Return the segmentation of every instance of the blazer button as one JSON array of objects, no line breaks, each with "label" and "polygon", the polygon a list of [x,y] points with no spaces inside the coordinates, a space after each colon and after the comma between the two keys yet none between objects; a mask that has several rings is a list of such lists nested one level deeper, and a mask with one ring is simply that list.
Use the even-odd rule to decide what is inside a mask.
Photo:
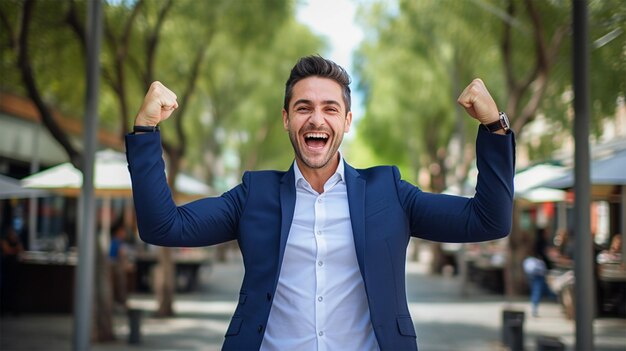
[{"label": "blazer button", "polygon": [[271,301],[272,295],[271,293],[267,293],[266,297],[267,295],[267,300],[270,301]]},{"label": "blazer button", "polygon": [[263,329],[263,325],[259,325],[258,328],[258,333],[262,333]]}]

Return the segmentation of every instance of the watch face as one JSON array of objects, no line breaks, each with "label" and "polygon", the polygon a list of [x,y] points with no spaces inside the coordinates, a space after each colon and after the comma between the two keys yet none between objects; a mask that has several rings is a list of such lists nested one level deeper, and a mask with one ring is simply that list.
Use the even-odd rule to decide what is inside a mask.
[{"label": "watch face", "polygon": [[499,117],[500,115],[500,122],[503,130],[508,131],[510,128],[510,124],[508,118],[508,117],[505,112],[500,112]]}]

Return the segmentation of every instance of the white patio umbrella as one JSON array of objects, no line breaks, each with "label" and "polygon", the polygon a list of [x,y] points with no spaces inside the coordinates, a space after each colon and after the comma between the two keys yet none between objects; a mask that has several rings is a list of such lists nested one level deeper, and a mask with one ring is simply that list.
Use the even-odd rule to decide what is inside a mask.
[{"label": "white patio umbrella", "polygon": [[[97,195],[125,196],[130,198],[132,187],[125,154],[108,149],[96,153],[94,176],[94,186]],[[53,167],[25,178],[21,181],[23,186],[29,188],[46,189],[63,194],[77,196],[80,192],[83,180],[82,173],[68,162]],[[211,191],[210,187],[192,177],[181,173],[177,178],[175,185],[177,191],[186,198],[200,197],[209,195]]]},{"label": "white patio umbrella", "polygon": [[565,191],[543,187],[541,185],[546,182],[563,176],[569,169],[562,166],[547,164],[538,164],[517,173],[514,178],[515,196],[531,202],[549,202],[564,201],[565,197]]},{"label": "white patio umbrella", "polygon": [[[590,167],[590,180],[592,185],[619,185],[626,186],[626,149],[617,150],[604,157],[592,160]],[[568,171],[570,172],[565,173],[560,177],[549,181],[543,182],[542,186],[551,188],[564,189],[574,187],[575,180],[573,170]]]},{"label": "white patio umbrella", "polygon": [[19,180],[9,177],[0,174],[0,200],[18,198],[18,199],[36,197],[44,197],[50,194],[45,191],[37,189],[31,189],[25,188],[21,185]]}]

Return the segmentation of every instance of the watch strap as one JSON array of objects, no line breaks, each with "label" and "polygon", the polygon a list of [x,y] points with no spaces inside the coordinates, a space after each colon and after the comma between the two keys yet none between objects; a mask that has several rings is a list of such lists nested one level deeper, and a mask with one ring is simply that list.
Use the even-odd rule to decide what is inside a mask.
[{"label": "watch strap", "polygon": [[160,130],[159,125],[151,126],[140,126],[136,125],[134,126],[133,127],[133,133],[140,133],[157,132]]},{"label": "watch strap", "polygon": [[508,118],[505,112],[499,112],[499,119],[496,121],[488,124],[484,124],[484,125],[491,133],[496,132],[500,130],[508,131],[510,128]]}]

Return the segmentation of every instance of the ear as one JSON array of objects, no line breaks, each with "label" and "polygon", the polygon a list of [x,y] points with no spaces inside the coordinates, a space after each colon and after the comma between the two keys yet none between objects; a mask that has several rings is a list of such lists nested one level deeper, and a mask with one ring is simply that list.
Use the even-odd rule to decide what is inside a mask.
[{"label": "ear", "polygon": [[282,114],[284,130],[288,131],[289,119],[288,113],[284,108],[282,110]]},{"label": "ear", "polygon": [[352,111],[351,111],[347,113],[346,118],[344,124],[344,133],[348,133],[349,132],[352,120]]}]

